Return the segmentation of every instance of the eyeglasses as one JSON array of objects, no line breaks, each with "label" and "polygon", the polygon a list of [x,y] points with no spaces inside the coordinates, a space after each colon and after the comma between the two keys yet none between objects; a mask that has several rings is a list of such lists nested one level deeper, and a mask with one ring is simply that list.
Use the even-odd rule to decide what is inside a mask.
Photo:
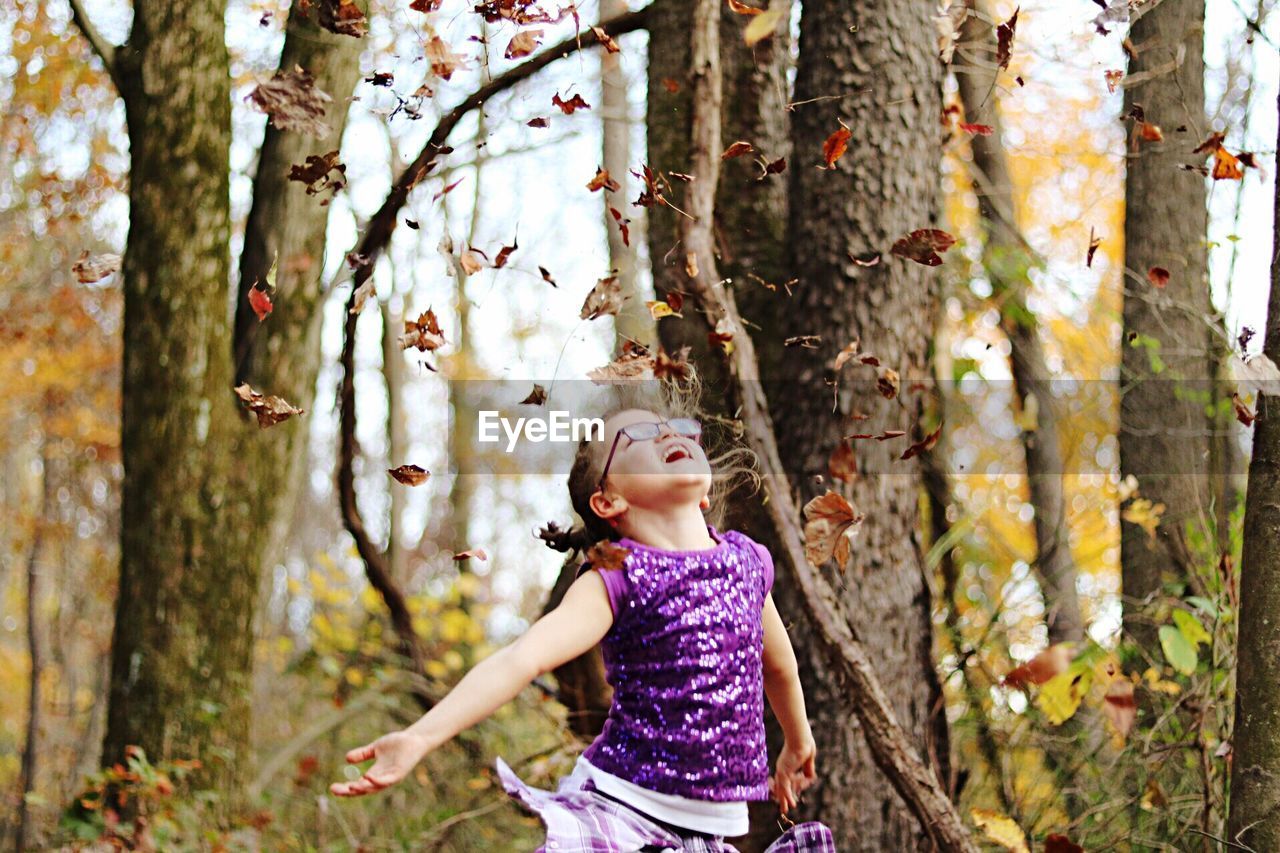
[{"label": "eyeglasses", "polygon": [[640,422],[627,425],[619,430],[611,447],[597,488],[602,490],[619,441],[624,435],[632,442],[654,439],[661,435],[661,425],[666,424],[678,435],[693,438],[700,443],[701,425],[696,419],[679,417],[658,422]]}]

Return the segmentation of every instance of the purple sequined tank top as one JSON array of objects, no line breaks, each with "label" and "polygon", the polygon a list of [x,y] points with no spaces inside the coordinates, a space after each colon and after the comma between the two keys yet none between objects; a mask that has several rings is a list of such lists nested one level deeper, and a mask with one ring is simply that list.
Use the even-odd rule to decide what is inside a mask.
[{"label": "purple sequined tank top", "polygon": [[[615,691],[604,729],[582,756],[594,766],[653,791],[695,799],[718,801],[767,800],[769,771],[763,714],[763,605],[772,582],[772,562],[764,548],[739,531],[728,530],[713,550],[673,551],[651,547],[624,537],[615,544],[628,549],[621,578],[605,579],[616,608],[614,624],[601,643],[607,678]],[[620,574],[606,569],[601,576]]]}]

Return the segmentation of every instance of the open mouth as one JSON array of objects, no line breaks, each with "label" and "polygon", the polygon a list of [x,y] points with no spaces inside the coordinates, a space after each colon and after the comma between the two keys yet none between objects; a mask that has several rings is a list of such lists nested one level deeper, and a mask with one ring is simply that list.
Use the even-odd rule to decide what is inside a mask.
[{"label": "open mouth", "polygon": [[689,459],[693,457],[686,448],[680,445],[673,445],[664,452],[663,459],[663,463],[669,463],[685,459]]}]

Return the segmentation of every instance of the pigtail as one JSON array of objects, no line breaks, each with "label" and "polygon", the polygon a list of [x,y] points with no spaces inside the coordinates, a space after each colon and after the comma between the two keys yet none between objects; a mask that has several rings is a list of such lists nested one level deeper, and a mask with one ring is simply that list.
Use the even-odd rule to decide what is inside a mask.
[{"label": "pigtail", "polygon": [[585,527],[579,526],[569,530],[562,529],[556,521],[550,521],[536,534],[548,547],[558,551],[580,553],[589,549],[597,540]]}]

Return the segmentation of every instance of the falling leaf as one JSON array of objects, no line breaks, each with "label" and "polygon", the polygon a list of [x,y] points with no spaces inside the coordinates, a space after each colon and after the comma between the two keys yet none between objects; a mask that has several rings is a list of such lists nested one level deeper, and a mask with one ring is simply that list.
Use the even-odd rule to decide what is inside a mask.
[{"label": "falling leaf", "polygon": [[1060,642],[1050,646],[1028,661],[1012,669],[1001,681],[1002,686],[1018,689],[1023,689],[1029,685],[1040,685],[1045,683],[1066,670],[1071,662],[1073,645],[1069,642]]},{"label": "falling leaf", "polygon": [[430,476],[429,472],[419,466],[412,464],[406,464],[393,469],[388,469],[388,473],[396,480],[401,483],[408,486],[418,486],[424,484]]},{"label": "falling leaf", "polygon": [[352,314],[357,314],[361,312],[368,298],[376,293],[376,288],[372,277],[371,276],[362,283],[353,295],[353,303],[349,313]]},{"label": "falling leaf", "polygon": [[466,178],[464,177],[460,178],[452,183],[447,185],[440,191],[434,194],[432,198],[433,202],[438,200],[446,194],[450,192],[460,184]]},{"label": "falling leaf", "polygon": [[877,379],[877,389],[881,395],[888,399],[893,399],[898,395],[900,382],[898,373],[892,369],[886,366],[882,366],[879,371]]},{"label": "falling leaf", "polygon": [[504,53],[504,57],[509,60],[523,57],[532,53],[540,43],[539,38],[542,33],[542,29],[531,29],[518,32],[510,41]]},{"label": "falling leaf", "polygon": [[773,0],[773,5],[759,14],[753,16],[744,31],[744,41],[747,47],[752,47],[764,39],[772,36],[778,24],[789,10],[789,5],[781,0]]},{"label": "falling leaf", "polygon": [[620,47],[614,39],[603,28],[596,26],[592,26],[591,30],[595,35],[600,44],[604,47],[607,53],[614,54],[620,52]]},{"label": "falling leaf", "polygon": [[117,254],[105,253],[91,256],[88,250],[84,250],[72,268],[80,283],[93,283],[101,280],[119,270],[122,263],[122,257]]},{"label": "falling leaf", "polygon": [[554,287],[559,287],[552,276],[549,270],[542,266],[538,266],[539,271],[544,281],[550,284]]},{"label": "falling leaf", "polygon": [[755,180],[760,181],[765,180],[769,175],[782,173],[786,167],[786,157],[781,157],[771,162],[765,163],[762,157],[759,163],[763,164],[763,173]]},{"label": "falling leaf", "polygon": [[834,362],[834,370],[838,372],[842,366],[860,352],[860,339],[855,338],[840,351],[837,355]]},{"label": "falling leaf", "polygon": [[588,371],[587,375],[597,384],[613,381],[629,381],[637,379],[654,379],[655,358],[641,347],[633,346],[632,341],[626,341],[621,355],[608,365]]},{"label": "falling leaf", "polygon": [[413,0],[408,7],[412,10],[424,13],[429,13],[437,10],[443,0]]},{"label": "falling leaf", "polygon": [[1089,243],[1086,255],[1086,267],[1090,268],[1096,251],[1099,247],[1101,242],[1101,237],[1096,236],[1093,227],[1091,227]]},{"label": "falling leaf", "polygon": [[726,356],[732,354],[734,347],[733,341],[734,333],[732,325],[727,317],[721,317],[717,322],[713,331],[709,332],[707,337],[709,345],[720,347]]},{"label": "falling leaf", "polygon": [[274,396],[266,396],[252,389],[249,384],[245,383],[236,387],[234,391],[246,405],[248,409],[256,414],[259,427],[263,429],[281,422],[295,415],[305,414],[305,410],[293,407],[280,397]]},{"label": "falling leaf", "polygon": [[1161,503],[1153,503],[1150,499],[1142,498],[1134,498],[1122,511],[1121,516],[1123,520],[1128,521],[1143,528],[1151,539],[1154,540],[1156,529],[1160,522],[1162,514],[1165,510],[1165,505]]},{"label": "falling leaf", "polygon": [[443,335],[433,311],[429,308],[415,321],[405,320],[405,333],[398,338],[398,342],[402,349],[414,347],[422,352],[433,351],[437,350],[447,342]]},{"label": "falling leaf", "polygon": [[934,17],[935,25],[938,32],[938,46],[940,58],[944,64],[950,64],[953,58],[955,46],[960,36],[960,29],[967,16],[968,9],[966,3],[956,1],[951,3],[949,8]]},{"label": "falling leaf", "polygon": [[996,811],[982,808],[972,808],[970,814],[975,825],[984,832],[988,839],[1012,853],[1029,853],[1024,833],[1013,820]]},{"label": "falling leaf", "polygon": [[1148,269],[1147,277],[1152,284],[1159,288],[1166,287],[1170,279],[1170,274],[1168,270],[1162,267],[1154,266]]},{"label": "falling leaf", "polygon": [[1069,668],[1045,682],[1036,697],[1035,704],[1041,710],[1052,725],[1061,725],[1075,714],[1092,681],[1092,671]]},{"label": "falling leaf", "polygon": [[602,167],[598,167],[598,171],[591,181],[586,186],[588,190],[594,192],[602,188],[608,191],[616,191],[620,189],[621,185],[609,175],[608,171]]},{"label": "falling leaf", "polygon": [[1230,179],[1237,180],[1243,178],[1243,171],[1240,160],[1231,154],[1224,148],[1220,146],[1214,151],[1215,162],[1212,171],[1212,176],[1215,180]]},{"label": "falling leaf", "polygon": [[686,345],[677,351],[675,355],[670,355],[660,347],[656,357],[653,369],[654,379],[670,379],[680,381],[688,380],[691,375],[691,367],[688,362],[688,357],[692,346]]},{"label": "falling leaf", "polygon": [[[335,150],[322,155],[308,155],[303,165],[292,164],[288,178],[290,180],[307,184],[306,195],[315,195],[327,189],[331,190],[334,195],[346,185],[345,176],[346,166],[338,160],[339,151]],[[330,172],[336,172],[335,177],[330,177]],[[330,199],[326,199],[322,204],[327,204]]]},{"label": "falling leaf", "polygon": [[845,152],[851,136],[851,130],[846,127],[842,123],[841,127],[830,135],[825,141],[823,145],[824,166],[821,168],[834,169],[834,165]]},{"label": "falling leaf", "polygon": [[1125,74],[1123,70],[1105,70],[1104,77],[1109,93],[1113,94],[1122,79],[1124,78]]},{"label": "falling leaf", "polygon": [[629,219],[624,219],[620,211],[610,206],[609,211],[615,221],[618,225],[624,245],[629,247]]},{"label": "falling leaf", "polygon": [[805,348],[816,348],[821,341],[821,336],[817,335],[801,335],[788,338],[784,340],[784,346],[790,347],[799,345]]},{"label": "falling leaf", "polygon": [[430,67],[433,74],[447,81],[451,78],[452,73],[462,65],[463,57],[455,53],[447,42],[438,35],[434,35],[425,43],[425,54],[430,63]]},{"label": "falling leaf", "polygon": [[678,81],[668,77],[669,78],[662,78],[661,83],[668,93],[672,93],[673,94],[679,91],[680,85]]},{"label": "falling leaf", "polygon": [[1008,21],[999,25],[997,29],[997,64],[1000,69],[1007,70],[1011,57],[1012,45],[1014,39],[1019,7],[1014,12]]},{"label": "falling leaf", "polygon": [[879,252],[872,251],[854,255],[851,253],[846,253],[850,260],[854,262],[857,266],[866,267],[870,267],[877,266],[881,260],[881,255]]},{"label": "falling leaf", "polygon": [[1071,842],[1067,836],[1056,833],[1050,833],[1045,837],[1044,853],[1085,853],[1084,848]]},{"label": "falling leaf", "polygon": [[540,384],[534,383],[532,390],[526,398],[518,403],[521,405],[544,405],[547,399],[547,389]]},{"label": "falling leaf", "polygon": [[458,552],[453,554],[453,559],[459,561],[467,560],[473,557],[483,561],[487,561],[487,553],[481,548],[474,548]]},{"label": "falling leaf", "polygon": [[1139,131],[1142,141],[1155,142],[1163,141],[1163,133],[1160,127],[1153,123],[1144,121],[1139,124]]},{"label": "falling leaf", "polygon": [[474,274],[482,269],[484,265],[481,262],[475,251],[469,249],[460,254],[459,263],[465,273],[469,275]]},{"label": "falling leaf", "polygon": [[920,229],[912,232],[896,241],[891,248],[891,253],[928,266],[936,266],[943,263],[939,253],[944,252],[954,245],[956,239],[947,232],[936,229]]},{"label": "falling leaf", "polygon": [[737,0],[728,0],[728,5],[730,10],[738,14],[755,16],[762,13],[766,10],[750,6]]},{"label": "falling leaf", "polygon": [[940,422],[937,428],[931,433],[926,436],[920,441],[913,444],[904,451],[900,458],[902,460],[909,459],[923,452],[929,451],[936,445],[942,429],[943,422]]},{"label": "falling leaf", "polygon": [[554,93],[552,100],[553,105],[557,106],[565,114],[572,114],[578,109],[589,109],[590,105],[584,100],[580,94],[576,94],[567,102],[562,99],[559,93]]},{"label": "falling leaf", "polygon": [[544,128],[549,127],[550,123],[549,117],[536,117],[525,123],[532,128]]},{"label": "falling leaf", "polygon": [[670,316],[683,317],[677,312],[665,301],[646,301],[645,304],[651,313],[651,317],[655,320]]},{"label": "falling leaf", "polygon": [[723,160],[734,158],[748,153],[754,150],[751,144],[745,141],[737,141],[732,144],[722,153],[721,158]]},{"label": "falling leaf", "polygon": [[1234,410],[1238,421],[1247,427],[1252,425],[1256,419],[1256,413],[1249,409],[1238,393],[1233,393],[1232,398]]},{"label": "falling leaf", "polygon": [[1136,702],[1134,696],[1134,684],[1125,676],[1117,676],[1110,684],[1104,698],[1103,712],[1121,739],[1125,738],[1131,729],[1136,716]]},{"label": "falling leaf", "polygon": [[394,80],[394,75],[390,72],[379,72],[375,71],[371,77],[365,78],[365,82],[368,82],[377,87],[392,87]]},{"label": "falling leaf", "polygon": [[610,276],[605,278],[599,279],[584,301],[580,314],[580,319],[593,320],[606,315],[619,315],[624,300],[619,279],[615,276]]},{"label": "falling leaf", "polygon": [[281,130],[298,132],[320,137],[328,136],[329,126],[324,122],[325,106],[333,100],[327,93],[315,88],[313,75],[296,66],[294,71],[286,72],[277,71],[269,81],[260,84],[245,98],[260,111],[269,115],[272,124]]},{"label": "falling leaf", "polygon": [[642,164],[642,174],[630,169],[631,174],[642,180],[645,188],[634,204],[646,208],[665,201],[659,184],[660,178],[648,164]]},{"label": "falling leaf", "polygon": [[850,542],[846,533],[863,520],[864,516],[856,511],[845,497],[829,489],[824,495],[816,497],[807,503],[803,509],[805,518],[804,533],[805,558],[817,569],[833,557],[842,571],[849,561]]},{"label": "falling leaf", "polygon": [[1214,132],[1194,149],[1192,153],[1207,154],[1212,153],[1221,148],[1225,138],[1225,133],[1221,132]]},{"label": "falling leaf", "polygon": [[589,548],[584,555],[584,561],[593,567],[606,570],[622,570],[625,564],[625,560],[630,552],[628,548],[616,545],[608,541],[600,541]]},{"label": "falling leaf", "polygon": [[248,300],[251,308],[261,323],[272,311],[273,307],[270,295],[262,282],[256,282],[248,291]]},{"label": "falling leaf", "polygon": [[994,129],[992,126],[983,124],[973,124],[961,122],[958,126],[961,130],[973,134],[987,136],[992,135]]},{"label": "falling leaf", "polygon": [[353,0],[316,0],[318,4],[318,24],[333,33],[361,38],[367,32],[368,21],[363,11]]},{"label": "falling leaf", "polygon": [[855,481],[858,477],[856,455],[852,445],[847,441],[842,440],[828,460],[828,475],[831,479],[849,483]]}]

